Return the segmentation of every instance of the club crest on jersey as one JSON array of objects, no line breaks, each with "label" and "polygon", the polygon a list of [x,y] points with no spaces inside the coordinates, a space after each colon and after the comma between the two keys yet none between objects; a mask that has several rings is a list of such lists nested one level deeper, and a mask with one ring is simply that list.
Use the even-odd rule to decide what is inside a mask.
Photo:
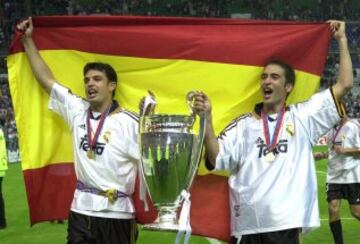
[{"label": "club crest on jersey", "polygon": [[106,133],[105,131],[103,137],[106,143],[109,143],[111,139],[111,132],[110,131],[106,131]]},{"label": "club crest on jersey", "polygon": [[290,137],[294,136],[295,131],[294,128],[294,124],[290,122],[286,124],[286,131],[287,135],[291,136]]},{"label": "club crest on jersey", "polygon": [[[79,148],[86,152],[90,150],[90,147],[87,139],[87,135],[83,135],[85,136],[81,138]],[[106,145],[105,143],[96,142],[95,150],[94,151],[96,155],[102,155]]]},{"label": "club crest on jersey", "polygon": [[[281,153],[287,153],[288,149],[288,140],[286,139],[281,139],[283,140],[279,140],[273,152],[275,156]],[[264,140],[259,137],[256,142],[257,142],[257,146],[259,149],[258,158],[260,158],[264,157],[269,154],[269,150],[264,142]]]}]

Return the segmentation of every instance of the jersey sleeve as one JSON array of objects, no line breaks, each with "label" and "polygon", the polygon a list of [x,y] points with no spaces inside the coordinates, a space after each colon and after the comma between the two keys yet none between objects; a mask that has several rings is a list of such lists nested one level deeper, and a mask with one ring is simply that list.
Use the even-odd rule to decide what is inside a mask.
[{"label": "jersey sleeve", "polygon": [[339,103],[333,94],[331,88],[330,88],[316,94],[311,97],[308,101],[295,105],[296,114],[300,121],[301,125],[305,127],[305,129],[308,133],[309,138],[310,142],[314,145],[321,136],[330,130],[341,118],[345,114]]},{"label": "jersey sleeve", "polygon": [[216,159],[216,163],[215,168],[217,170],[223,170],[232,171],[237,168],[238,164],[242,161],[243,155],[243,144],[245,120],[242,118],[235,120],[226,127],[221,133],[218,137],[219,149],[219,153]]},{"label": "jersey sleeve", "polygon": [[357,124],[357,127],[354,133],[353,134],[353,138],[354,136],[353,141],[354,147],[359,148],[360,148],[360,128]]},{"label": "jersey sleeve", "polygon": [[344,136],[348,142],[349,149],[350,148],[359,148],[360,146],[360,128],[358,124],[351,121],[350,121],[346,123],[346,127],[344,129]]},{"label": "jersey sleeve", "polygon": [[127,129],[128,147],[128,153],[133,159],[138,160],[140,159],[140,154],[138,144],[139,124],[139,119],[138,115],[129,111],[124,112],[127,114],[129,122],[127,124]]},{"label": "jersey sleeve", "polygon": [[79,112],[84,110],[88,108],[88,103],[80,97],[73,94],[71,92],[69,89],[64,87],[57,83],[55,83],[51,91],[49,105],[48,104],[49,109],[57,113],[64,118],[64,119],[72,131],[74,118]]}]

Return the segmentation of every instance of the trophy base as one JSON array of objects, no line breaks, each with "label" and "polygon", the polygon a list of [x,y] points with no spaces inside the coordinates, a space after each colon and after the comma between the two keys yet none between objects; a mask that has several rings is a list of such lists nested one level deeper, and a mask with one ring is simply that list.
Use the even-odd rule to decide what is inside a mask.
[{"label": "trophy base", "polygon": [[179,230],[179,226],[178,224],[162,223],[158,223],[154,222],[156,223],[146,224],[142,226],[142,229],[152,231],[166,231],[177,232]]},{"label": "trophy base", "polygon": [[152,223],[143,225],[142,229],[146,230],[159,231],[173,231],[177,232],[179,230],[179,226],[176,212],[176,208],[172,207],[167,207],[161,206],[157,209],[159,210],[157,219]]}]

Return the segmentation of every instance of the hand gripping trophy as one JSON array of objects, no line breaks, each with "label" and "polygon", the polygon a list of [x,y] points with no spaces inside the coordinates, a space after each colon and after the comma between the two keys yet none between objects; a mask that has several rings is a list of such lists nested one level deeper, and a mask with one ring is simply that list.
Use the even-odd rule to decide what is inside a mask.
[{"label": "hand gripping trophy", "polygon": [[[189,214],[190,210],[189,191],[197,171],[202,149],[205,127],[205,121],[204,116],[197,116],[192,110],[193,92],[189,92],[186,97],[191,113],[188,115],[154,114],[156,103],[154,94],[149,91],[149,95],[143,99],[141,103],[140,133],[140,141],[141,165],[144,178],[152,201],[158,212],[158,216],[155,222],[144,226],[145,229],[178,231],[187,228],[181,225],[187,225],[191,228],[189,224]],[[183,204],[179,220],[178,216],[178,209],[183,202]],[[198,124],[194,123],[198,120]]]}]

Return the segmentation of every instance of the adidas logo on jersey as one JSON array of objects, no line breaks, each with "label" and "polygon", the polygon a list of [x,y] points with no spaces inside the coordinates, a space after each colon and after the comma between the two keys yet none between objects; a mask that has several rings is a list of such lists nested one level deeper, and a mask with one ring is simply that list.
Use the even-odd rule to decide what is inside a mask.
[{"label": "adidas logo on jersey", "polygon": [[[264,156],[269,153],[269,151],[266,146],[266,145],[263,140],[259,137],[256,142],[259,149],[258,158],[262,158]],[[283,153],[287,153],[288,149],[288,140],[286,139],[282,139],[284,140],[279,140],[278,144],[276,145],[275,152],[276,154]]]},{"label": "adidas logo on jersey", "polygon": [[258,139],[256,141],[257,144],[263,144],[264,142],[264,140],[260,137],[258,137]]}]

